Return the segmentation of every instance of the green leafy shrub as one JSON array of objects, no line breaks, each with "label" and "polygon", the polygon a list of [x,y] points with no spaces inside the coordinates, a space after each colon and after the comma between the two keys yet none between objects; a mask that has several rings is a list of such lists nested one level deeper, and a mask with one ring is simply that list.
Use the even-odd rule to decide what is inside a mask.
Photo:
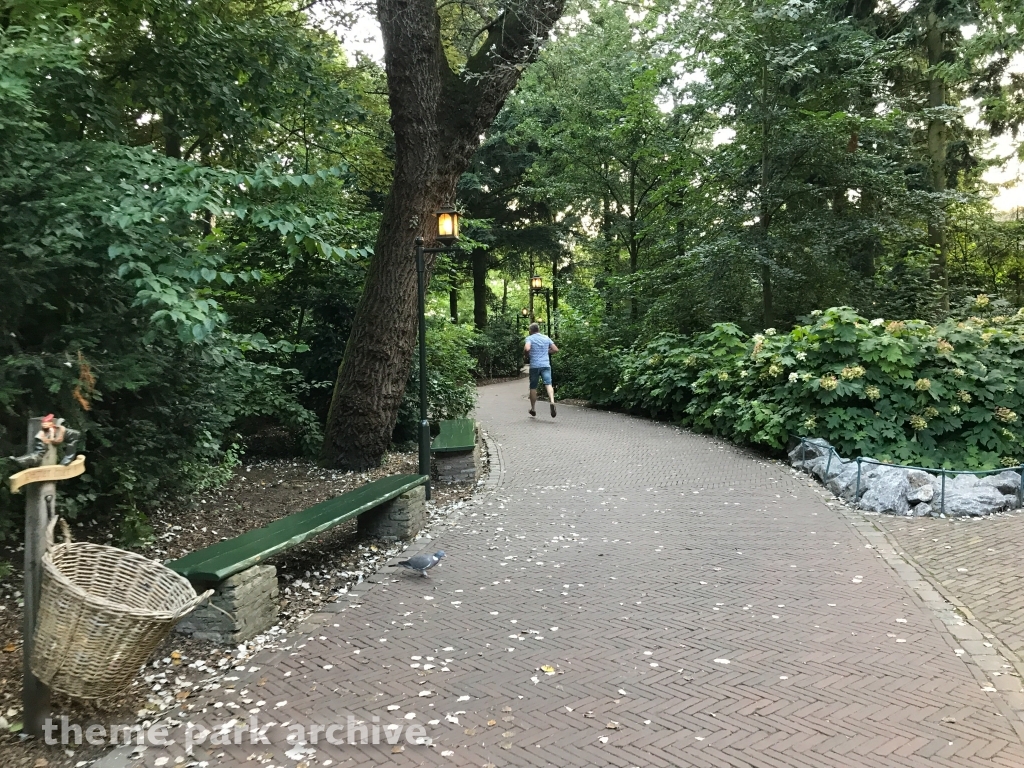
[{"label": "green leafy shrub", "polygon": [[477,342],[471,351],[477,362],[476,372],[479,378],[493,378],[515,376],[523,365],[522,347],[524,335],[513,317],[499,315],[491,318],[484,330],[477,333]]},{"label": "green leafy shrub", "polygon": [[611,337],[606,326],[595,320],[587,320],[574,316],[571,310],[566,312],[567,321],[562,327],[558,344],[560,350],[552,359],[553,370],[559,397],[586,399],[598,405],[614,405],[619,402],[616,390],[619,384],[623,366],[630,356],[621,350],[621,340]]},{"label": "green leafy shrub", "polygon": [[[1022,417],[1024,408],[1024,314],[952,320],[933,326],[921,321],[866,320],[850,308],[842,307],[814,313],[807,323],[785,334],[769,329],[750,338],[733,324],[716,324],[710,332],[689,338],[664,334],[643,347],[623,355],[623,367],[612,403],[744,443],[782,449],[795,436],[823,436],[843,454],[935,467],[980,469],[1020,465],[1024,460]],[[986,296],[977,298],[979,310],[989,302]]]},{"label": "green leafy shrub", "polygon": [[[476,332],[468,325],[455,325],[440,317],[428,317],[427,327],[428,417],[433,422],[464,417],[474,408],[476,400],[476,388],[473,373],[476,362],[468,351],[476,342]],[[407,443],[416,439],[419,421],[419,355],[417,347],[392,438],[395,443]]]}]

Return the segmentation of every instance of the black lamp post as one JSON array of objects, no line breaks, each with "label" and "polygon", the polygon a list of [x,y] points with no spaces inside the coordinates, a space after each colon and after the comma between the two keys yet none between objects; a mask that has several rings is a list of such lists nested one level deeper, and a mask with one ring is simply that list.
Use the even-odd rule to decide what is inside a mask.
[{"label": "black lamp post", "polygon": [[529,308],[522,308],[520,312],[517,316],[517,334],[521,329],[521,321],[529,317]]},{"label": "black lamp post", "polygon": [[544,287],[542,278],[538,275],[534,275],[530,280],[530,285],[531,293],[536,294],[544,294],[546,301],[546,331],[549,336],[551,332],[551,318],[550,295],[550,289]]},{"label": "black lamp post", "polygon": [[419,344],[420,423],[419,436],[419,473],[427,477],[425,488],[426,499],[431,499],[430,468],[430,432],[427,405],[426,327],[425,308],[425,255],[450,251],[459,237],[459,214],[452,206],[443,206],[437,213],[437,241],[444,244],[440,247],[424,248],[422,237],[416,239],[416,252],[418,283]]}]

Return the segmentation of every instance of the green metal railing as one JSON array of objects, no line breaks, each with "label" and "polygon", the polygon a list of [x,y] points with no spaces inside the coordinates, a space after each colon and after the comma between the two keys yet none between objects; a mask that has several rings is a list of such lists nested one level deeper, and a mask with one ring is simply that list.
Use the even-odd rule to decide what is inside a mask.
[{"label": "green metal railing", "polygon": [[[883,466],[924,471],[941,477],[940,500],[939,514],[945,514],[945,492],[947,475],[953,475],[972,474],[976,476],[999,474],[1009,471],[1016,471],[1022,480],[1017,489],[1017,508],[1024,506],[1024,465],[988,470],[956,470],[938,469],[907,465],[897,464],[859,456],[854,459],[843,459],[830,444],[824,476],[826,485],[833,456],[842,464],[846,465],[856,462],[857,466],[857,477],[854,501],[854,505],[859,508],[862,467],[865,463],[871,466]],[[814,438],[801,438],[801,462],[806,465],[806,444]]]}]

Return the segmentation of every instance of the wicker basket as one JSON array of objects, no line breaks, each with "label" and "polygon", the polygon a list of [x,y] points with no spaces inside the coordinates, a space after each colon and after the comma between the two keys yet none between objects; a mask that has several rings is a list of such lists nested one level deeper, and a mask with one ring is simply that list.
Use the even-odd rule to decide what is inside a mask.
[{"label": "wicker basket", "polygon": [[65,543],[54,543],[54,519],[47,529],[47,550],[42,559],[43,571],[40,602],[31,661],[32,672],[52,689],[80,699],[110,698],[126,689],[172,626],[211,594],[212,590],[197,596],[189,581],[157,562],[110,546],[71,542],[69,532],[62,520]]}]

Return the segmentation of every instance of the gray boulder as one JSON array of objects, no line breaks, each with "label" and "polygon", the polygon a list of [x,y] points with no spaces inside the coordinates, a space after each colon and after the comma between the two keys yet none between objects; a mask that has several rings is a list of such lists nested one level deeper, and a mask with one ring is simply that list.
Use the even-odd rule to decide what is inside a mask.
[{"label": "gray boulder", "polygon": [[957,484],[952,488],[947,480],[944,504],[937,493],[932,503],[933,507],[937,509],[942,509],[947,516],[983,516],[1014,508],[1016,504],[1016,496],[1002,494],[996,488],[986,485],[977,485],[965,487],[961,484]]},{"label": "gray boulder", "polygon": [[[857,490],[857,464],[854,460],[845,464],[841,464],[839,472],[835,474],[827,481],[826,485],[829,490],[837,496],[847,500],[853,500]],[[863,492],[863,485],[860,490]]]},{"label": "gray boulder", "polygon": [[813,460],[828,454],[831,448],[830,444],[825,440],[821,438],[813,438],[795,446],[789,453],[790,462],[793,467],[800,469],[807,469],[806,465],[811,463]]},{"label": "gray boulder", "polygon": [[841,472],[843,468],[843,459],[837,454],[834,453],[821,456],[806,463],[805,469],[819,479],[822,483],[826,483]]},{"label": "gray boulder", "polygon": [[912,514],[917,517],[926,517],[937,514],[929,503],[922,503],[912,507]]},{"label": "gray boulder", "polygon": [[922,470],[911,469],[906,471],[908,481],[913,488],[918,488],[927,485],[935,485],[939,479],[936,476]]},{"label": "gray boulder", "polygon": [[968,473],[946,477],[946,490],[947,494],[951,491],[962,493],[979,485],[981,481],[977,476]]},{"label": "gray boulder", "polygon": [[1018,472],[1009,470],[1000,473],[986,476],[979,481],[981,485],[993,487],[1005,494],[1017,494],[1021,484],[1021,479]]},{"label": "gray boulder", "polygon": [[[877,466],[867,473],[867,489],[859,503],[860,508],[869,511],[882,513],[903,515],[908,513],[910,505],[907,497],[911,489],[904,470],[898,468]],[[862,484],[865,479],[862,472]]]},{"label": "gray boulder", "polygon": [[916,487],[914,487],[908,476],[908,481],[911,486],[910,490],[907,495],[907,498],[910,503],[931,502],[935,495],[935,491],[934,486],[927,484]]}]

